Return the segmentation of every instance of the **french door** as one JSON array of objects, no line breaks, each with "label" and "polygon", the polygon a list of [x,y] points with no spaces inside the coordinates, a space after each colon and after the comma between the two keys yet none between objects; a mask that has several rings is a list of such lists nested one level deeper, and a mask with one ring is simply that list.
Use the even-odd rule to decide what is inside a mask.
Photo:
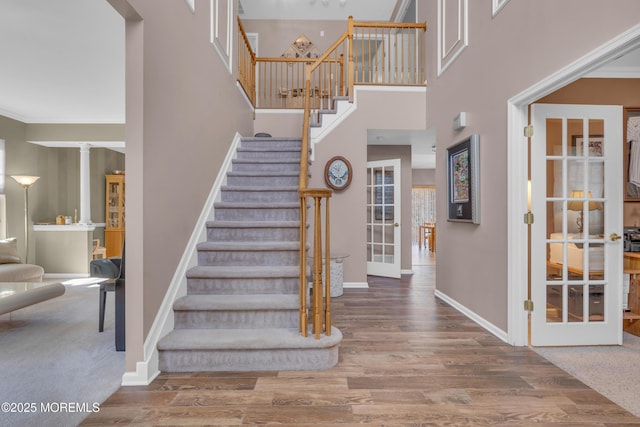
[{"label": "french door", "polygon": [[368,162],[367,181],[367,274],[387,277],[400,278],[401,273],[400,254],[400,206],[400,182],[401,160],[397,159]]},{"label": "french door", "polygon": [[531,318],[531,344],[535,346],[622,344],[622,296],[623,244],[620,238],[623,228],[622,201],[622,106],[599,106],[534,104],[531,109],[534,132],[531,147],[531,206],[535,220],[531,227],[531,294],[534,306]]}]

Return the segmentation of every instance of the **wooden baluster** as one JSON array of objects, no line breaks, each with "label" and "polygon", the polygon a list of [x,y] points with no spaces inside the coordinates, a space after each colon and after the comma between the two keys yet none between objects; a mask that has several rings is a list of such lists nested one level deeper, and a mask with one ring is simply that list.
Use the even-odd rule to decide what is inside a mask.
[{"label": "wooden baluster", "polygon": [[306,196],[300,195],[300,276],[300,282],[299,297],[300,301],[299,326],[301,334],[306,337],[308,334],[308,321],[307,298],[306,251]]},{"label": "wooden baluster", "polygon": [[331,286],[330,261],[331,260],[330,253],[330,214],[329,197],[327,197],[325,207],[325,332],[327,336],[331,335],[331,299],[330,290]]},{"label": "wooden baluster", "polygon": [[321,198],[316,195],[314,197],[314,210],[315,214],[314,223],[314,243],[313,294],[313,332],[315,336],[318,340],[322,331],[322,309],[321,311],[323,290],[322,287],[322,252],[321,229],[321,208],[320,204]]}]

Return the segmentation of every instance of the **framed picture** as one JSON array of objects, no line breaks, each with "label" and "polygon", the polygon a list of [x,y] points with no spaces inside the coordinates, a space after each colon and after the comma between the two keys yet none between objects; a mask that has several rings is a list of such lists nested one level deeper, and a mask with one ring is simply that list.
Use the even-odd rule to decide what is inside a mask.
[{"label": "framed picture", "polygon": [[[590,135],[588,143],[588,157],[603,157],[603,142],[604,138],[603,135]],[[581,135],[574,135],[572,138],[572,143],[576,150],[576,156],[583,156],[584,147],[584,137]]]},{"label": "framed picture", "polygon": [[476,224],[480,224],[479,205],[479,135],[475,134],[447,148],[447,168],[448,190],[448,221],[469,222]]},{"label": "framed picture", "polygon": [[623,128],[624,136],[624,179],[625,183],[624,192],[624,201],[640,201],[640,107],[624,108],[624,124]]}]

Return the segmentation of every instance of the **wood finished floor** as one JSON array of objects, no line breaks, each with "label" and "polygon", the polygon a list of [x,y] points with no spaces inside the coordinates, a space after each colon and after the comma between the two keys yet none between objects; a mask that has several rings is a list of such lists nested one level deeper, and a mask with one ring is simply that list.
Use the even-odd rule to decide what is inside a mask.
[{"label": "wood finished floor", "polygon": [[434,296],[435,270],[433,257],[427,253],[416,262],[413,275],[397,280],[369,277],[370,289],[347,289],[341,297],[333,299],[334,324],[344,333],[338,365],[329,371],[224,373],[161,374],[147,387],[123,387],[101,405],[100,412],[90,415],[81,425],[146,425],[253,425],[276,424],[302,427],[335,425],[420,426],[640,426],[640,420],[553,365],[529,349],[508,346]]}]

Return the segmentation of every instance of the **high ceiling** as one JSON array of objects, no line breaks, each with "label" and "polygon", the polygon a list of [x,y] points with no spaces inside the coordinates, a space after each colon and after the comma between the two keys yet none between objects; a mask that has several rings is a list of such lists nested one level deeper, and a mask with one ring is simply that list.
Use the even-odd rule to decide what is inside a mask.
[{"label": "high ceiling", "polygon": [[[393,21],[396,14],[402,16],[402,9],[406,8],[409,2],[405,0],[239,0],[239,13],[242,19],[295,20],[346,20],[350,16],[363,21]],[[394,13],[397,7],[398,12]]]},{"label": "high ceiling", "polygon": [[[124,25],[122,17],[104,0],[0,0],[0,11],[0,114],[26,123],[124,123],[125,94]],[[402,15],[411,0],[239,0],[243,19],[299,19],[342,20],[351,14],[359,20],[388,21]],[[400,130],[370,130],[369,144],[400,144],[409,141],[414,147],[414,168],[434,168],[433,137],[431,133],[404,132]],[[640,53],[634,51],[590,75],[599,77],[639,77]]]}]

